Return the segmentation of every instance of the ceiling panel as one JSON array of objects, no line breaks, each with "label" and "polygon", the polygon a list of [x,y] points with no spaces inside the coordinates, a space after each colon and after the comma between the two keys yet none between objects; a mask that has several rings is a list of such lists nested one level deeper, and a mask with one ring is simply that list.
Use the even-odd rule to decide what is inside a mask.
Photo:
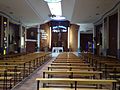
[{"label": "ceiling panel", "polygon": [[[98,20],[104,14],[108,11],[115,6],[116,3],[120,2],[120,0],[63,0],[62,3],[62,10],[63,16],[64,16],[73,23],[92,23]],[[40,24],[46,22],[44,21],[48,21],[51,19],[48,16],[50,13],[49,9],[47,5],[47,3],[42,0],[0,0],[0,11],[4,12],[13,17],[17,20],[22,22],[24,24],[28,26],[34,25],[40,23]]]},{"label": "ceiling panel", "polygon": [[[32,25],[30,24],[34,25],[33,24],[44,22],[43,21],[42,17],[38,16],[33,10],[32,8],[31,10],[31,8],[26,1],[27,0],[0,0],[0,11],[4,12],[13,17],[17,20],[20,21],[26,25]],[[12,14],[9,13],[13,12],[12,13]]]},{"label": "ceiling panel", "polygon": [[75,22],[80,23],[92,23],[98,20],[99,18],[113,7],[114,7],[115,4],[120,1],[120,0],[76,0],[74,10],[72,17],[72,20],[70,20],[74,22],[77,23]]}]

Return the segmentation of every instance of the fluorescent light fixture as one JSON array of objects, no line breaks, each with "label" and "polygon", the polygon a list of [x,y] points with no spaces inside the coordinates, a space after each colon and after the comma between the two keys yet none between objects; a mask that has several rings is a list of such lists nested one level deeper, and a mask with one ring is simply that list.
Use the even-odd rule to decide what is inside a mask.
[{"label": "fluorescent light fixture", "polygon": [[51,17],[51,19],[56,20],[65,20],[66,18],[61,16],[57,16],[55,17]]},{"label": "fluorescent light fixture", "polygon": [[52,3],[61,2],[63,0],[43,0],[46,1],[48,3]]},{"label": "fluorescent light fixture", "polygon": [[49,8],[52,15],[58,16],[62,16],[62,12],[61,1],[63,0],[45,0],[43,1],[47,2]]},{"label": "fluorescent light fixture", "polygon": [[49,8],[52,15],[61,16],[62,16],[62,13],[61,2],[58,2],[54,3],[48,3]]}]

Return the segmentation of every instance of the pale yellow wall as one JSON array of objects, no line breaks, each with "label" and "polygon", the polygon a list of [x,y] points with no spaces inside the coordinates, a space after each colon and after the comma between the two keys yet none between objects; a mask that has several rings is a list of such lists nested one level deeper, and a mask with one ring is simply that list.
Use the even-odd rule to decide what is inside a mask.
[{"label": "pale yellow wall", "polygon": [[73,51],[77,51],[78,47],[78,34],[79,26],[72,24],[70,27],[70,37],[69,35],[70,41],[70,49]]}]

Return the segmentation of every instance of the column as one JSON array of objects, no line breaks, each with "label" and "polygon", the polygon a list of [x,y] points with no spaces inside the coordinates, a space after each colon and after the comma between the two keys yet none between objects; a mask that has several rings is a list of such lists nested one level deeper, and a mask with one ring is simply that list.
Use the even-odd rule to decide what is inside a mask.
[{"label": "column", "polygon": [[19,48],[20,46],[20,52],[23,52],[24,44],[24,40],[23,33],[24,33],[22,28],[22,24],[21,23],[19,31],[20,37],[20,43]]},{"label": "column", "polygon": [[120,59],[120,7],[119,5],[118,12],[118,30],[117,33],[118,31],[117,36],[117,58]]},{"label": "column", "polygon": [[78,35],[78,53],[80,53],[80,28],[79,26]]},{"label": "column", "polygon": [[37,50],[39,53],[40,49],[40,25],[38,25],[37,32],[38,30],[37,41]]},{"label": "column", "polygon": [[[107,28],[108,30],[107,25],[108,24],[107,21],[106,22],[104,18],[103,22],[103,26],[102,39],[102,53],[105,57],[107,53],[107,41],[108,35],[106,34],[110,34],[106,31],[108,31]],[[106,18],[106,20],[107,20],[107,19]]]},{"label": "column", "polygon": [[95,27],[94,25],[93,32],[93,54],[95,54],[96,50],[96,36]]},{"label": "column", "polygon": [[3,25],[3,15],[1,18],[1,46],[0,50],[1,54],[3,54],[4,46],[3,47],[4,40],[3,42],[4,38],[4,34]]}]

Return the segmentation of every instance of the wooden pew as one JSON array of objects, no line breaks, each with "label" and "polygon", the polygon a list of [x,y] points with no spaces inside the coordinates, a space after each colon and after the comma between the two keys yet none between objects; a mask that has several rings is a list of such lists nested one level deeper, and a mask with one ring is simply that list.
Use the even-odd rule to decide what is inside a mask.
[{"label": "wooden pew", "polygon": [[55,60],[55,61],[52,62],[54,63],[85,63],[82,61],[59,61]]},{"label": "wooden pew", "polygon": [[3,88],[3,90],[8,90],[9,89],[10,90],[12,87],[13,86],[12,81],[12,77],[6,77],[6,78],[2,76],[0,76],[0,88]]},{"label": "wooden pew", "polygon": [[[76,90],[73,88],[41,88],[38,90]],[[77,90],[110,90],[108,89],[97,89],[85,88],[87,89],[83,88],[77,88]]]},{"label": "wooden pew", "polygon": [[107,62],[102,65],[105,65],[101,67],[101,71],[104,71],[104,74],[105,78],[109,77],[109,73],[115,72],[113,73],[117,72],[115,73],[120,72],[120,63],[108,62]]},{"label": "wooden pew", "polygon": [[[30,74],[41,65],[48,60],[47,58],[49,57],[49,53],[33,53],[25,55],[24,55],[17,57],[12,57],[12,56],[4,58],[4,60],[1,60],[0,63],[0,87],[2,84],[2,86],[4,85],[4,81],[8,81],[9,83],[9,79],[12,84],[12,86],[8,83],[7,82],[7,87],[4,86],[4,88],[7,88],[9,86],[11,87],[23,79],[29,75]],[[7,73],[8,74],[4,75],[4,70],[8,71],[7,72]],[[5,75],[6,78],[7,76],[7,79],[5,80],[3,79]],[[20,78],[16,77],[19,75],[20,75]],[[9,89],[4,89],[7,90]],[[28,73],[29,71],[29,74]],[[10,77],[12,78],[9,78]]]},{"label": "wooden pew", "polygon": [[13,79],[13,81],[12,81],[14,84],[15,85],[20,81],[22,80],[21,73],[21,72],[16,69],[18,68],[14,66],[16,65],[0,65],[0,76],[4,76],[5,74],[5,70],[6,72],[6,77],[12,77]]},{"label": "wooden pew", "polygon": [[35,67],[34,69],[35,65],[33,65],[33,60],[28,59],[30,60],[24,59],[26,60],[19,59],[21,60],[17,59],[12,59],[14,60],[6,60],[0,61],[0,64],[3,65],[13,65],[11,64],[16,65],[19,67],[19,71],[20,69],[24,71],[24,69],[25,69],[27,73],[26,74],[30,75],[28,74],[32,73],[33,70],[35,70]]},{"label": "wooden pew", "polygon": [[63,59],[67,58],[65,59],[72,58],[79,58],[79,57],[72,53],[62,53],[58,55],[57,58],[58,59],[65,58]]},{"label": "wooden pew", "polygon": [[58,58],[54,60],[61,61],[83,61],[79,58],[59,58],[61,59]]},{"label": "wooden pew", "polygon": [[[84,65],[83,61],[84,62],[85,61],[77,60],[79,59],[73,60],[77,57],[73,58],[71,58],[73,57],[67,54],[66,56],[64,55],[63,57],[61,53],[61,56],[60,56],[55,60],[53,62],[51,65],[51,66],[48,67],[48,70],[51,69],[51,70],[54,69],[59,69],[61,70],[68,69],[68,71],[44,71],[43,73],[43,77],[45,78],[45,74],[52,75],[64,75],[62,74],[67,75],[67,74],[70,75],[73,79],[73,75],[76,74],[82,75],[85,76],[89,75],[90,76],[94,75],[99,74],[102,74],[99,72],[98,74],[97,72],[96,70],[95,73],[93,73],[95,74],[91,73],[95,71],[91,71],[90,72],[88,71],[95,68],[93,67],[87,67],[89,68],[83,67],[77,67],[81,64],[80,63],[82,63],[81,65],[85,66]],[[77,84],[75,84],[76,80],[75,82],[71,81],[65,81],[67,80],[63,81],[57,81],[58,79],[56,81],[56,77],[55,79],[54,77],[55,81],[53,80],[49,80],[51,81],[45,80],[48,82],[44,82],[44,80],[41,81],[37,80],[37,90],[39,90],[39,82],[48,83],[56,83],[54,84],[59,83],[59,84],[63,83],[67,83],[71,84],[71,83],[75,85],[75,90],[77,89],[78,90],[105,90],[103,89],[82,89],[76,88],[77,86]],[[83,81],[80,81],[76,83],[83,84],[83,83],[80,82],[84,82],[84,84],[106,84],[105,82],[107,81],[102,82],[102,81],[99,82],[99,79],[95,80],[98,81],[93,83],[93,81],[92,82],[92,83],[91,82],[91,81],[86,82],[86,79],[83,80],[82,78]],[[111,85],[113,83],[113,89],[110,90],[115,90],[115,84],[116,82],[108,82],[106,83]],[[87,71],[80,71],[82,72],[78,71],[73,71],[71,70],[76,69],[81,70],[79,69],[85,70],[89,70]],[[49,88],[47,88],[43,89],[45,88],[40,88],[40,90],[52,90]],[[61,88],[57,88],[57,90],[61,89],[59,90],[61,90],[63,89]],[[65,88],[63,90],[66,89],[64,90],[70,90],[70,88],[65,89]],[[66,64],[68,63],[72,63],[73,64]],[[60,78],[60,80],[63,79],[65,78]],[[53,90],[56,88],[52,88],[52,89]],[[67,66],[63,66],[65,65],[69,65]],[[79,64],[76,64],[78,63],[79,61]],[[75,64],[77,65],[75,66],[74,66]],[[104,89],[107,90],[109,89]],[[72,66],[68,66],[70,65]],[[90,79],[92,80],[93,80],[93,79]]]},{"label": "wooden pew", "polygon": [[110,78],[113,79],[120,79],[120,73],[109,73]]},{"label": "wooden pew", "polygon": [[[75,66],[79,65],[78,66],[80,65],[80,63],[83,63],[81,65],[84,64],[86,62],[84,60],[76,59],[75,58],[77,57],[73,58],[71,58],[73,57],[69,55],[73,55],[71,54],[67,55],[69,54],[64,55],[64,53],[62,56],[62,54],[58,57],[57,58],[57,59],[52,62],[54,63],[50,64],[52,65],[48,67],[48,70],[51,69],[51,70],[54,69],[60,69],[61,70],[68,69],[68,71],[61,71],[63,72],[59,71],[45,71],[43,73],[43,77],[45,77],[45,73],[51,75],[53,75],[62,74],[60,75],[65,74],[66,75],[67,74],[72,76],[71,73],[73,74],[73,72],[76,72],[77,74],[77,71],[70,71],[74,68],[74,69],[78,69],[79,68],[80,69],[79,67],[77,67],[75,67],[74,65],[76,64],[77,65]],[[84,70],[84,74],[83,75],[87,75],[87,73],[85,73],[86,72],[88,71],[85,71]],[[68,63],[74,63],[72,65],[70,64],[65,64]],[[86,67],[81,67],[82,68],[81,69],[86,69],[84,68]],[[88,69],[89,70],[90,70],[91,66],[89,69],[87,67],[86,70]],[[67,67],[63,65],[68,65],[68,67]],[[79,64],[78,64],[77,64],[75,63],[78,63],[79,62]],[[113,90],[116,88],[112,89]],[[52,89],[48,89],[49,90],[50,90]],[[87,89],[90,90],[92,89]],[[82,75],[82,71],[81,74]],[[90,75],[92,75],[91,73]],[[44,88],[42,89],[44,90]],[[46,90],[47,90],[47,89],[46,87]],[[78,88],[77,90],[79,90]],[[81,88],[80,90],[82,90]],[[86,88],[85,90],[87,90]],[[94,90],[93,88],[92,90]],[[97,90],[96,88],[95,90]],[[74,54],[73,56],[74,57]],[[70,65],[72,66],[69,66]],[[53,89],[54,90],[54,87]]]},{"label": "wooden pew", "polygon": [[91,85],[95,84],[99,85],[103,84],[101,85],[105,84],[103,85],[109,84],[111,86],[110,89],[111,90],[116,90],[116,86],[117,80],[110,80],[96,79],[76,79],[62,78],[36,78],[37,82],[37,90],[41,89],[39,87],[39,83],[43,83],[43,87],[47,87],[46,86],[47,83],[51,84],[49,83],[56,84],[72,84],[70,83],[74,84],[74,86],[75,90],[77,90],[77,86],[82,84],[83,85],[89,85],[87,84]]},{"label": "wooden pew", "polygon": [[0,74],[0,88],[3,88],[3,90],[8,90],[9,89],[10,90],[11,89],[13,84],[12,85],[13,77],[11,76],[6,75],[8,74],[8,73],[6,69],[1,70],[3,69],[0,69],[0,72],[3,72],[1,76]]},{"label": "wooden pew", "polygon": [[24,78],[28,76],[29,69],[28,68],[27,66],[26,68],[26,62],[11,62],[7,61],[9,62],[0,62],[0,65],[10,65],[8,66],[12,65],[15,66],[13,65],[17,65],[17,70],[20,71],[23,77]]},{"label": "wooden pew", "polygon": [[94,70],[94,67],[88,67],[82,66],[84,67],[80,66],[48,66],[48,70],[60,69],[61,70],[69,70],[70,71],[75,69],[82,70],[88,70],[89,71]]},{"label": "wooden pew", "polygon": [[91,66],[89,64],[85,63],[51,63],[51,66]]},{"label": "wooden pew", "polygon": [[16,53],[13,54],[2,56],[2,60],[3,59],[16,58],[17,57],[26,55],[28,53],[17,53],[15,54]]},{"label": "wooden pew", "polygon": [[98,71],[43,71],[43,78],[45,78],[46,73],[48,75],[48,79],[52,74],[52,76],[56,75],[54,76],[59,75],[64,75],[66,78],[67,74],[70,78],[75,78],[75,75],[80,76],[85,76],[95,78],[96,77],[97,78],[101,78],[101,76],[102,72]]}]

